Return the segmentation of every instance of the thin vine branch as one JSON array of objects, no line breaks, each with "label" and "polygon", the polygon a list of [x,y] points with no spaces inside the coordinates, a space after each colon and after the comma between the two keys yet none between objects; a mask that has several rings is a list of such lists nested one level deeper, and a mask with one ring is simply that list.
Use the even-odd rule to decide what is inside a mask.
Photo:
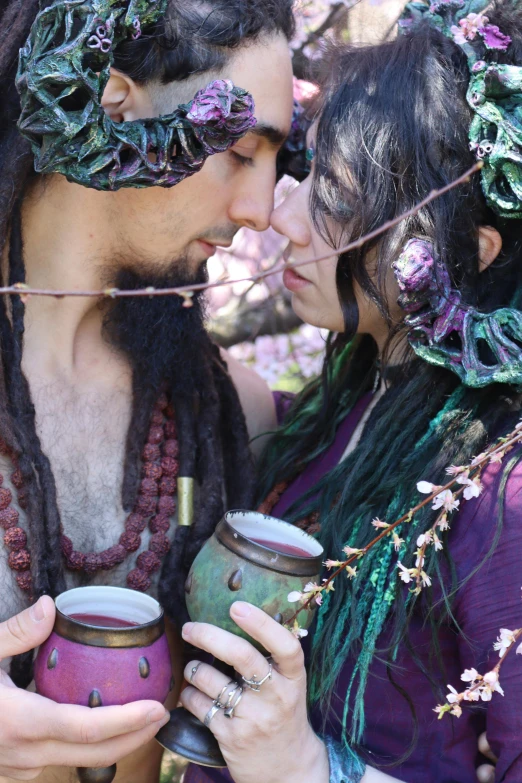
[{"label": "thin vine branch", "polygon": [[[289,619],[284,621],[285,626],[291,627],[296,621],[301,612],[310,608],[312,603],[316,598],[318,592],[328,592],[329,587],[339,575],[345,571],[354,563],[363,557],[382,540],[390,535],[402,523],[411,521],[414,515],[440,495],[458,484],[458,475],[442,486],[438,486],[423,500],[417,504],[393,523],[387,524],[383,530],[363,548],[357,550],[344,561],[339,566],[295,612]],[[504,456],[505,452],[518,443],[522,442],[522,426],[506,437],[501,438],[482,454],[475,458],[470,466],[464,467],[461,472],[468,471],[473,478],[479,477],[486,463],[493,461],[499,461]],[[460,487],[453,495],[458,496],[464,491],[465,487]]]},{"label": "thin vine branch", "polygon": [[191,307],[191,300],[196,292],[249,282],[253,284],[279,273],[287,266],[296,269],[327,260],[333,257],[359,248],[399,224],[404,220],[414,216],[428,204],[467,181],[483,167],[483,161],[478,161],[462,175],[441,189],[431,191],[429,195],[413,207],[395,218],[386,222],[374,230],[354,241],[325,255],[319,256],[303,261],[284,264],[245,278],[220,280],[214,283],[207,283],[160,289],[152,287],[136,290],[125,290],[114,288],[102,290],[55,290],[32,288],[25,284],[19,283],[12,286],[0,287],[0,295],[18,295],[25,299],[30,296],[39,296],[59,299],[67,297],[82,298],[117,298],[179,296],[185,299],[186,306]]}]

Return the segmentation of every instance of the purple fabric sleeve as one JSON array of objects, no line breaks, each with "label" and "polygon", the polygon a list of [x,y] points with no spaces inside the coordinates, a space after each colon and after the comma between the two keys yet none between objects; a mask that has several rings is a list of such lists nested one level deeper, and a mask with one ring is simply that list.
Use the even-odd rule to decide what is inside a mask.
[{"label": "purple fabric sleeve", "polygon": [[278,426],[282,425],[287,414],[295,398],[295,395],[287,392],[275,391],[273,395],[276,409],[276,413]]}]

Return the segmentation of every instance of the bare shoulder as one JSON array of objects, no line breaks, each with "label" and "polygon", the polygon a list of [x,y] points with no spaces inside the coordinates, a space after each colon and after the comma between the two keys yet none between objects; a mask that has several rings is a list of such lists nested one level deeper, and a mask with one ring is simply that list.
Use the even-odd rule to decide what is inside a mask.
[{"label": "bare shoulder", "polygon": [[[230,374],[238,392],[243,410],[246,416],[249,434],[252,439],[262,434],[273,432],[277,425],[276,410],[273,395],[267,383],[256,372],[245,366],[235,359],[226,351],[221,350],[222,355],[228,366]],[[252,443],[252,449],[255,454],[259,453],[267,439],[261,438]]]}]

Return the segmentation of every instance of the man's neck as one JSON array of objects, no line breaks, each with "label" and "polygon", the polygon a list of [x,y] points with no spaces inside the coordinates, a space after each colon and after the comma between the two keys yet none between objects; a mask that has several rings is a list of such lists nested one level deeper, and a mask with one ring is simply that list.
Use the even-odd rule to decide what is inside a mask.
[{"label": "man's neck", "polygon": [[[111,230],[111,216],[113,208],[112,194],[97,193],[69,183],[63,177],[53,177],[50,181],[37,183],[24,202],[22,217],[26,282],[31,287],[58,290],[84,291],[102,289],[106,283],[103,278],[105,264],[114,256],[117,238],[115,230]],[[29,375],[50,379],[61,378],[74,384],[105,377],[109,366],[115,359],[114,353],[104,342],[102,336],[102,316],[98,299],[78,297],[58,299],[46,297],[30,297],[26,305],[24,348],[24,369],[29,370]],[[122,359],[118,358],[120,373],[125,365]]]}]

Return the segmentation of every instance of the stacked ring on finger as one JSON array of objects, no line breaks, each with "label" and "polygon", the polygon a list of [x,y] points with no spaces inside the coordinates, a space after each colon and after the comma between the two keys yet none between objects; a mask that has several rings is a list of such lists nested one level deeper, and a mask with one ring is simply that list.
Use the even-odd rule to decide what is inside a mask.
[{"label": "stacked ring on finger", "polygon": [[[218,708],[222,709],[226,709],[227,706],[229,706],[230,696],[241,686],[235,681],[229,681],[222,689],[218,697],[213,702]],[[230,687],[233,686],[232,689],[228,695],[227,700],[225,704],[222,703],[221,700]]]},{"label": "stacked ring on finger", "polygon": [[236,683],[236,688],[230,692],[227,702],[224,709],[224,713],[225,717],[230,719],[234,717],[234,711],[238,706],[243,696],[244,690],[240,685]]},{"label": "stacked ring on finger", "polygon": [[272,679],[272,663],[268,660],[269,670],[265,677],[258,681],[256,674],[250,680],[242,676],[242,680],[247,687],[251,690],[255,692],[260,692],[262,685],[266,682]]}]

